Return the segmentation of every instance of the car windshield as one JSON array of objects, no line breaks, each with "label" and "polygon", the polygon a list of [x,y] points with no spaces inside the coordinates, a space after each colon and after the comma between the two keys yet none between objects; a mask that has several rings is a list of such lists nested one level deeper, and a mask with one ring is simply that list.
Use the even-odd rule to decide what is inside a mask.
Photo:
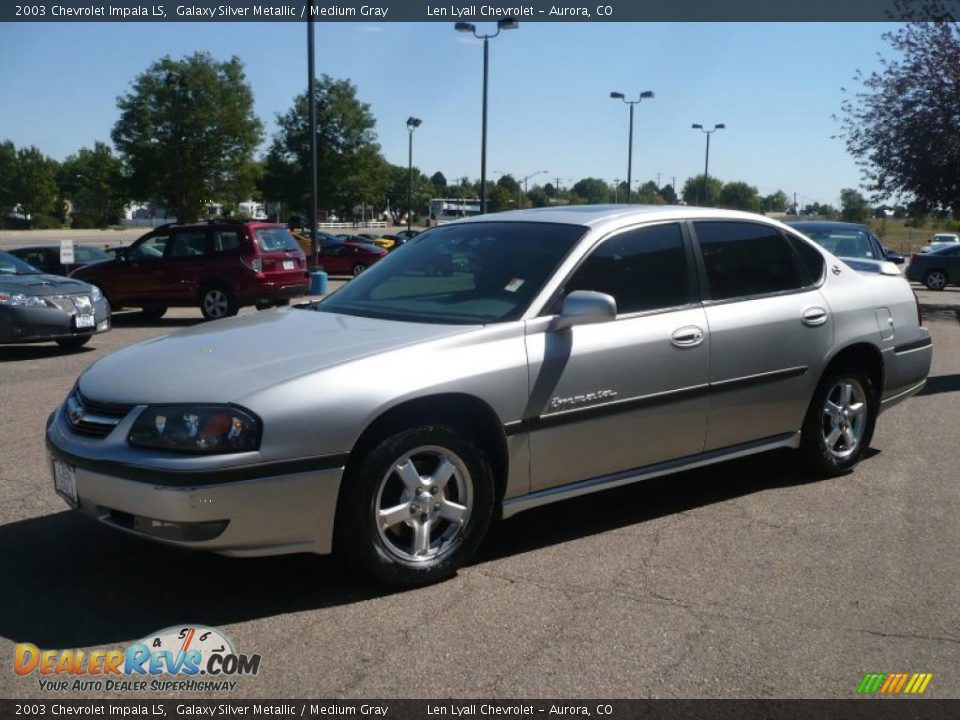
[{"label": "car windshield", "polygon": [[301,248],[294,238],[286,228],[278,227],[265,227],[256,229],[254,233],[257,243],[263,252],[291,251],[295,251]]},{"label": "car windshield", "polygon": [[75,260],[79,263],[91,263],[110,259],[110,255],[103,251],[97,248],[86,246],[75,246]]},{"label": "car windshield", "polygon": [[441,226],[420,234],[314,307],[321,311],[405,321],[459,324],[480,324],[512,320],[520,317],[566,255],[587,230],[583,226],[525,222],[519,223],[490,221]]},{"label": "car windshield", "polygon": [[883,259],[877,257],[876,252],[867,232],[856,228],[823,230],[804,228],[798,225],[798,228],[819,245],[838,257],[874,259]]},{"label": "car windshield", "polygon": [[41,271],[29,264],[5,252],[0,252],[0,275],[26,275],[43,274]]}]

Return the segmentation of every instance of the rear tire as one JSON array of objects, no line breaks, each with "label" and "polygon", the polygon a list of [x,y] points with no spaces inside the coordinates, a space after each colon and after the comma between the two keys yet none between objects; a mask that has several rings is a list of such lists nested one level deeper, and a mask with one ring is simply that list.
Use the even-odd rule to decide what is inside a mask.
[{"label": "rear tire", "polygon": [[925,285],[929,290],[940,291],[944,290],[947,284],[947,274],[943,270],[933,269],[928,272],[925,277],[924,282]]},{"label": "rear tire", "polygon": [[486,456],[466,432],[444,424],[424,424],[388,435],[351,462],[344,477],[337,511],[334,548],[338,557],[376,583],[392,587],[413,587],[436,582],[453,576],[478,548],[492,519],[495,500],[493,476]]},{"label": "rear tire", "polygon": [[78,349],[88,343],[92,336],[93,335],[82,336],[56,339],[56,343],[61,347],[67,349]]},{"label": "rear tire", "polygon": [[236,315],[239,309],[229,289],[221,285],[211,285],[204,288],[201,292],[201,297],[199,307],[205,319],[214,320]]},{"label": "rear tire", "polygon": [[827,370],[813,395],[802,430],[800,451],[806,464],[819,477],[832,477],[848,473],[856,466],[869,446],[874,430],[878,406],[877,390],[864,372],[851,366],[841,365]]}]

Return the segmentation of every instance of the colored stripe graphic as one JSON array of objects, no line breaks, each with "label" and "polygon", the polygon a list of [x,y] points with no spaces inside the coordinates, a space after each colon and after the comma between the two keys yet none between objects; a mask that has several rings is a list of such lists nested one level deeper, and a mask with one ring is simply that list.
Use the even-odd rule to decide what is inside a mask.
[{"label": "colored stripe graphic", "polygon": [[923,694],[933,677],[933,673],[867,673],[863,677],[856,690],[857,694],[884,694],[888,695],[905,694]]}]

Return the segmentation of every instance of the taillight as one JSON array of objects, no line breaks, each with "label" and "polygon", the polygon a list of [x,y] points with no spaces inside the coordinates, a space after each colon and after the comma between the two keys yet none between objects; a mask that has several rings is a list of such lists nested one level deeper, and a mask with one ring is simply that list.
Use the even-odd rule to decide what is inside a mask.
[{"label": "taillight", "polygon": [[256,273],[261,273],[263,270],[263,261],[261,256],[256,255],[254,256],[245,256],[241,258],[243,264]]}]

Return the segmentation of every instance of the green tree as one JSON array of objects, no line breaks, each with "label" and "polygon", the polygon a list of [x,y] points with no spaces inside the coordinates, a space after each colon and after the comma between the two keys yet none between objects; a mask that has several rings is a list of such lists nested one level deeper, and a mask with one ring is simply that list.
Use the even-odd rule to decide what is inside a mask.
[{"label": "green tree", "polygon": [[58,221],[62,216],[62,204],[56,180],[58,163],[44,155],[38,148],[32,146],[27,148],[20,148],[17,152],[11,194],[14,200],[13,204],[18,205],[24,214],[30,216],[32,225],[44,227],[59,225]]},{"label": "green tree", "polygon": [[[855,79],[863,86],[842,103],[840,117],[847,149],[862,168],[863,186],[876,200],[903,196],[914,201],[924,211],[951,208],[955,217],[960,217],[960,115],[960,27],[955,20],[956,11],[938,0],[930,0],[923,5],[924,19],[903,24],[883,36],[893,52],[893,58],[883,60],[880,70],[865,76],[858,71]],[[926,18],[940,18],[932,22]]]},{"label": "green tree", "polygon": [[785,212],[789,201],[788,197],[781,189],[775,192],[762,198],[763,212]]},{"label": "green tree", "polygon": [[112,152],[109,146],[101,142],[96,142],[93,149],[83,148],[75,155],[68,156],[61,166],[58,177],[62,193],[71,199],[74,209],[74,227],[79,215],[84,216],[94,226],[103,227],[117,222],[127,200],[123,164]]},{"label": "green tree", "polygon": [[844,221],[861,223],[866,221],[870,214],[870,209],[866,198],[856,190],[851,188],[846,188],[841,190],[840,198],[841,202],[841,216]]},{"label": "green tree", "polygon": [[510,174],[503,174],[497,181],[497,185],[513,195],[515,197],[518,193],[520,189],[520,186],[517,180]]},{"label": "green tree", "polygon": [[664,200],[666,204],[673,205],[677,204],[679,199],[675,189],[670,183],[659,189],[659,193]]},{"label": "green tree", "polygon": [[10,208],[17,204],[14,191],[17,163],[17,155],[16,148],[12,141],[6,140],[0,144],[0,223],[2,223],[3,217]]},{"label": "green tree", "polygon": [[648,181],[639,188],[637,195],[637,202],[643,204],[658,205],[662,205],[666,203],[665,199],[661,195],[656,183],[652,181]]},{"label": "green tree", "polygon": [[736,181],[723,184],[717,204],[721,207],[729,209],[734,209],[752,212],[760,212],[762,208],[762,202],[756,188],[743,181]]},{"label": "green tree", "polygon": [[547,207],[550,203],[550,198],[543,187],[536,185],[527,192],[526,197],[531,207]]},{"label": "green tree", "polygon": [[610,198],[610,190],[605,180],[589,177],[580,180],[572,187],[572,191],[577,197],[580,203],[589,204],[600,204],[609,202]]},{"label": "green tree", "polygon": [[433,197],[446,197],[447,187],[447,180],[441,171],[436,171],[430,178],[430,182],[433,186]]},{"label": "green tree", "polygon": [[262,124],[253,111],[253,94],[245,76],[242,62],[236,57],[220,63],[204,53],[196,53],[176,62],[167,56],[154,63],[134,81],[132,91],[117,99],[121,115],[112,132],[115,147],[129,170],[129,190],[132,197],[159,201],[175,211],[180,221],[196,220],[207,202],[216,201],[233,204],[253,194],[256,171],[253,154],[262,137]]},{"label": "green tree", "polygon": [[[701,174],[688,179],[685,183],[682,192],[683,201],[689,205],[707,205],[704,195],[704,175]],[[723,186],[723,182],[716,177],[709,177],[709,197],[711,203],[716,203]]]},{"label": "green tree", "polygon": [[[347,80],[337,80],[322,74],[315,86],[317,117],[317,169],[318,203],[321,208],[338,211],[344,216],[350,216],[355,205],[384,202],[392,180],[387,176],[374,129],[375,121],[369,105],[358,100],[355,86]],[[311,186],[311,157],[308,96],[305,92],[295,98],[293,105],[287,112],[277,117],[278,129],[266,158],[266,169],[261,186],[266,197],[287,202],[292,207],[303,209],[309,207]]]}]

